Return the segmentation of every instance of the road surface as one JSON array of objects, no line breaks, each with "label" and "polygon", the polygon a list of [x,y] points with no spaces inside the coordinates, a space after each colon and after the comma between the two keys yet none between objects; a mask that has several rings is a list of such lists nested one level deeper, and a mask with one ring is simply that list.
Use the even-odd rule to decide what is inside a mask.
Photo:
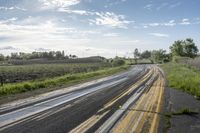
[{"label": "road surface", "polygon": [[73,133],[94,132],[102,133],[109,132],[115,132],[119,133],[123,132],[144,132],[148,131],[152,133],[156,133],[159,125],[159,117],[161,108],[165,82],[162,72],[156,65],[138,65],[125,72],[99,80],[81,85],[67,88],[61,93],[54,92],[47,95],[43,95],[43,97],[27,99],[19,102],[15,102],[0,106],[0,133],[64,133],[69,132]]}]

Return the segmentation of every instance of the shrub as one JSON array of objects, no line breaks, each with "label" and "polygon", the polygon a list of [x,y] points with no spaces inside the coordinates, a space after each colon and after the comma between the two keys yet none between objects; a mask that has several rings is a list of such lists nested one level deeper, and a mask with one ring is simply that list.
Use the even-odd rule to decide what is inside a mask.
[{"label": "shrub", "polygon": [[125,61],[122,59],[116,59],[112,62],[113,66],[121,66],[125,64]]}]

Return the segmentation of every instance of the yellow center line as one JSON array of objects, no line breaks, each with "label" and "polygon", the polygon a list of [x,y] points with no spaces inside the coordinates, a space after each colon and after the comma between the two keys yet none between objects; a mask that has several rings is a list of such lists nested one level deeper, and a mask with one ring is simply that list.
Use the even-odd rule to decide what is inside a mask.
[{"label": "yellow center line", "polygon": [[159,86],[161,82],[160,83],[160,79],[158,79],[156,86],[157,87],[153,87],[151,93],[152,93],[150,97],[149,95],[148,104],[147,103],[148,107],[145,109],[143,110],[150,111],[150,112],[142,112],[144,113],[143,117],[140,122],[140,123],[137,127],[135,131],[135,132],[139,132],[142,128],[144,126],[145,120],[150,119],[147,117],[154,115],[154,113],[149,113],[152,111],[153,111],[153,106],[151,105],[155,105],[156,101],[159,96],[159,93],[156,91],[159,90]]},{"label": "yellow center line", "polygon": [[95,115],[91,117],[83,123],[81,124],[77,127],[70,131],[70,133],[76,133],[85,132],[97,122],[98,122],[98,120],[105,116],[109,111],[104,112],[102,115]]},{"label": "yellow center line", "polygon": [[[155,114],[153,120],[152,125],[151,123],[150,133],[154,133],[157,132],[159,119],[158,114]],[[163,100],[162,101],[164,86],[163,88],[164,81],[162,80],[160,88],[160,92],[158,102],[157,106],[158,105],[156,109],[156,112],[160,112],[161,108],[161,103]]]},{"label": "yellow center line", "polygon": [[[128,111],[128,113],[126,117],[123,117],[125,118],[121,121],[120,122],[114,130],[115,131],[120,131],[125,130],[122,132],[127,132],[127,130],[132,127],[133,121],[139,116],[140,112],[136,111],[137,112],[133,111]],[[139,101],[135,104],[135,108],[137,109],[141,108],[140,106],[144,105],[142,104],[141,103],[147,100],[143,100],[146,98],[146,93],[144,93],[141,97]],[[135,116],[135,119],[134,118],[133,116]],[[128,129],[125,128],[126,126]]]},{"label": "yellow center line", "polygon": [[[160,71],[159,73],[158,68],[154,68],[154,74],[158,73],[159,75],[158,79],[157,79],[152,87],[151,87],[149,92],[148,93],[144,93],[139,100],[134,106],[135,109],[132,111],[129,110],[123,118],[123,119],[118,122],[116,126],[113,130],[115,132],[132,132],[131,129],[131,127],[132,129],[135,125],[136,127],[134,132],[140,132],[140,131],[147,121],[150,123],[150,132],[153,133],[157,132],[159,116],[157,115],[159,114],[152,113],[153,111],[157,112],[155,113],[160,112],[160,108],[162,103],[162,98],[164,87],[163,88],[164,80],[161,75],[160,77]],[[142,110],[151,111],[149,112],[144,112],[136,111],[140,109]],[[137,125],[134,124],[138,123],[137,124]],[[155,107],[157,108],[154,108]]]},{"label": "yellow center line", "polygon": [[[151,106],[152,104],[155,100],[156,96],[154,95],[157,95],[153,92],[158,88],[158,84],[160,83],[158,79],[155,84],[153,85],[155,86],[152,86],[149,93],[148,94],[147,96],[146,94],[146,100],[142,101],[146,104],[143,104],[143,106],[142,110],[147,111],[151,111]],[[139,130],[141,130],[143,126],[145,121],[144,121],[147,116],[149,113],[150,112],[140,112],[141,116],[142,115],[140,120],[137,119],[137,124],[138,122],[137,127],[135,124],[134,126],[136,126],[135,131],[133,132],[139,132]]]},{"label": "yellow center line", "polygon": [[[124,92],[119,95],[111,100],[110,102],[105,105],[104,106],[103,108],[98,111],[99,112],[105,110],[111,106],[120,99],[132,91],[145,81],[145,80],[149,78],[153,72],[151,69],[149,72],[133,85],[124,93]],[[96,122],[108,113],[110,111],[106,111],[106,112],[100,115],[94,115],[75,128],[69,132],[77,133],[82,132],[86,132],[89,127],[93,126]]]},{"label": "yellow center line", "polygon": [[145,77],[141,79],[141,80],[137,82],[129,88],[129,90],[124,93],[122,93],[116,97],[103,107],[105,107],[105,108],[109,107],[119,100],[120,99],[131,92],[135,89],[140,85],[147,79],[151,76],[151,72],[149,72],[149,73],[145,75]]}]

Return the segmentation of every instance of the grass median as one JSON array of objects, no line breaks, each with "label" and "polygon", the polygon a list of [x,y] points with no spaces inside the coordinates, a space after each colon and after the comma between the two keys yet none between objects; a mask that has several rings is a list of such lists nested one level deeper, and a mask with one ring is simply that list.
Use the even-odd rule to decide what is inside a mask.
[{"label": "grass median", "polygon": [[83,81],[86,81],[91,79],[103,77],[111,75],[128,69],[131,66],[126,65],[124,66],[109,68],[104,69],[86,73],[69,74],[62,76],[53,78],[49,78],[42,80],[29,81],[18,83],[14,83],[6,84],[0,87],[0,96],[4,96],[14,94],[26,92],[31,91],[38,89],[50,88],[67,85],[75,83],[79,83]]},{"label": "grass median", "polygon": [[199,69],[195,69],[190,67],[188,67],[185,65],[174,63],[168,63],[163,65],[162,66],[162,67],[165,72],[170,87],[182,90],[189,93],[193,95],[198,99],[200,99],[200,71]]}]

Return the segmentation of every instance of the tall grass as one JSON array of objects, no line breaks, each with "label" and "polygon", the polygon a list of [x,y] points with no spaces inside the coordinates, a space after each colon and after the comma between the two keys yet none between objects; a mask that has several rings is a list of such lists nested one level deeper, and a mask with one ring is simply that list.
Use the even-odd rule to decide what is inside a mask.
[{"label": "tall grass", "polygon": [[175,88],[182,90],[191,94],[195,96],[199,99],[200,99],[200,70],[196,69],[192,69],[192,68],[186,66],[186,65],[174,63],[167,63],[169,64],[164,64],[162,67],[164,70],[166,74],[167,79],[169,82],[169,86]]},{"label": "tall grass", "polygon": [[108,68],[92,72],[84,73],[67,74],[63,76],[45,79],[46,80],[29,81],[18,83],[10,83],[0,87],[0,96],[2,96],[19,93],[25,92],[38,89],[45,88],[50,88],[60,86],[67,85],[71,83],[77,83],[84,80],[91,79],[95,77],[101,77],[109,75],[125,70],[129,68],[129,66],[119,66],[121,67]]}]

